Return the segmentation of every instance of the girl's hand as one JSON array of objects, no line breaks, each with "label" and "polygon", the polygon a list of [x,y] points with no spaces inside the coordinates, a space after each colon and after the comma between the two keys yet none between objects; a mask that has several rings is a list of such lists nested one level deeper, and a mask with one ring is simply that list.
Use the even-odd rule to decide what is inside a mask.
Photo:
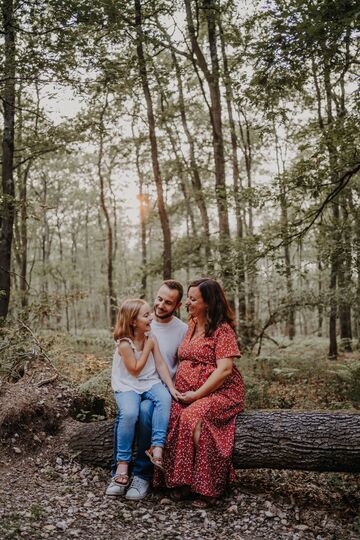
[{"label": "girl's hand", "polygon": [[149,336],[146,341],[144,347],[145,350],[150,352],[151,351],[154,349],[155,343],[154,338],[153,336]]},{"label": "girl's hand", "polygon": [[158,343],[158,341],[156,337],[153,333],[150,333],[149,335],[149,339],[151,339],[156,346]]},{"label": "girl's hand", "polygon": [[189,404],[197,400],[198,399],[195,391],[188,391],[184,393],[179,393],[179,400],[184,403],[189,403]]}]

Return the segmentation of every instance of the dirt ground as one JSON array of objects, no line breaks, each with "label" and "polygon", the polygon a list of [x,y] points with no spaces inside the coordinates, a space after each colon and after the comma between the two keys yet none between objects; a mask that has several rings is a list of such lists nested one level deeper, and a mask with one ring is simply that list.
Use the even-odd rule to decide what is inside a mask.
[{"label": "dirt ground", "polygon": [[63,436],[60,432],[55,436],[40,434],[37,450],[29,452],[18,436],[13,436],[9,444],[3,444],[3,453],[0,464],[0,539],[24,538],[36,540],[41,538],[114,539],[142,538],[149,540],[170,538],[179,539],[274,539],[315,539],[319,540],[342,539],[354,540],[360,538],[360,520],[358,514],[360,478],[356,475],[303,473],[283,471],[242,471],[238,473],[238,481],[224,496],[216,507],[205,510],[194,509],[189,501],[174,504],[165,491],[152,492],[144,501],[131,502],[122,497],[111,498],[104,494],[109,478],[109,471],[82,466],[64,452]]},{"label": "dirt ground", "polygon": [[238,471],[237,481],[213,509],[201,510],[194,508],[190,501],[173,503],[166,491],[154,491],[143,501],[131,502],[122,497],[112,498],[104,495],[109,479],[109,471],[82,465],[70,454],[66,443],[68,426],[74,421],[75,405],[79,409],[87,408],[74,393],[74,388],[60,380],[50,366],[33,364],[18,382],[2,384],[0,391],[0,539],[18,539],[34,540],[52,538],[93,540],[142,538],[147,540],[174,539],[254,539],[283,540],[287,539],[346,540],[360,539],[360,475],[350,474],[260,470],[252,471]]}]

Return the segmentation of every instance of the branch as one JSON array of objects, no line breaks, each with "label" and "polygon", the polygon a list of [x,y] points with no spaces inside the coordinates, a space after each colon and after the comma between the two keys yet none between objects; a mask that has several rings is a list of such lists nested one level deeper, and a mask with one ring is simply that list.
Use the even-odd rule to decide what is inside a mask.
[{"label": "branch", "polygon": [[11,271],[7,270],[2,266],[0,266],[1,271],[2,271],[10,275],[14,275],[20,278],[24,281],[26,285],[28,290],[30,289],[30,285],[24,277],[24,276],[19,274],[14,271]]},{"label": "branch", "polygon": [[53,364],[45,349],[44,349],[34,333],[29,326],[26,325],[21,319],[17,319],[21,326],[27,330],[30,334],[43,355],[47,360],[53,369],[58,373],[58,371]]},{"label": "branch", "polygon": [[[309,224],[300,232],[290,236],[288,240],[292,241],[297,238],[303,237],[313,225],[318,218],[322,213],[327,205],[334,200],[337,196],[347,185],[351,179],[360,169],[360,161],[354,168],[344,173],[337,183],[337,185],[334,190],[327,195],[321,205],[313,212],[313,216]],[[278,247],[285,244],[283,241]]]},{"label": "branch", "polygon": [[[355,174],[360,171],[360,161],[352,169],[347,171],[340,177],[334,190],[329,193],[318,208],[312,212],[305,218],[306,220],[310,219],[310,223],[300,231],[290,235],[284,240],[283,240],[276,245],[270,247],[263,251],[258,255],[254,257],[254,261],[261,259],[268,255],[270,252],[275,251],[282,247],[290,245],[295,240],[302,238],[312,227],[316,221],[322,214],[327,205],[332,202],[347,185]],[[301,224],[304,220],[293,223],[294,226]]]}]

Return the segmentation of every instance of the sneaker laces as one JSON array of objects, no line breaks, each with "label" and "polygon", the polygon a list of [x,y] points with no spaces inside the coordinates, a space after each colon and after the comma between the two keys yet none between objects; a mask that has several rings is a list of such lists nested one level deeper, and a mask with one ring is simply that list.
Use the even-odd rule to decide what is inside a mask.
[{"label": "sneaker laces", "polygon": [[138,476],[134,476],[131,484],[131,488],[138,489],[138,490],[141,489],[147,485],[148,481]]}]

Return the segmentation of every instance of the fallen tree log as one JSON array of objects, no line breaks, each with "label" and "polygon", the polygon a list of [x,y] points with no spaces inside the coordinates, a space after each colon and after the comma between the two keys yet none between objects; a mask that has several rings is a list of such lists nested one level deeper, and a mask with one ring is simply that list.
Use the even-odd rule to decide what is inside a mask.
[{"label": "fallen tree log", "polygon": [[[251,411],[240,414],[236,419],[236,426],[233,458],[235,467],[241,469],[255,468],[292,469],[314,471],[327,471],[360,472],[360,414],[344,413],[280,412]],[[97,466],[109,467],[112,459],[113,441],[113,421],[103,421],[94,423],[80,424],[73,432],[68,442],[71,451],[79,461]]]}]

